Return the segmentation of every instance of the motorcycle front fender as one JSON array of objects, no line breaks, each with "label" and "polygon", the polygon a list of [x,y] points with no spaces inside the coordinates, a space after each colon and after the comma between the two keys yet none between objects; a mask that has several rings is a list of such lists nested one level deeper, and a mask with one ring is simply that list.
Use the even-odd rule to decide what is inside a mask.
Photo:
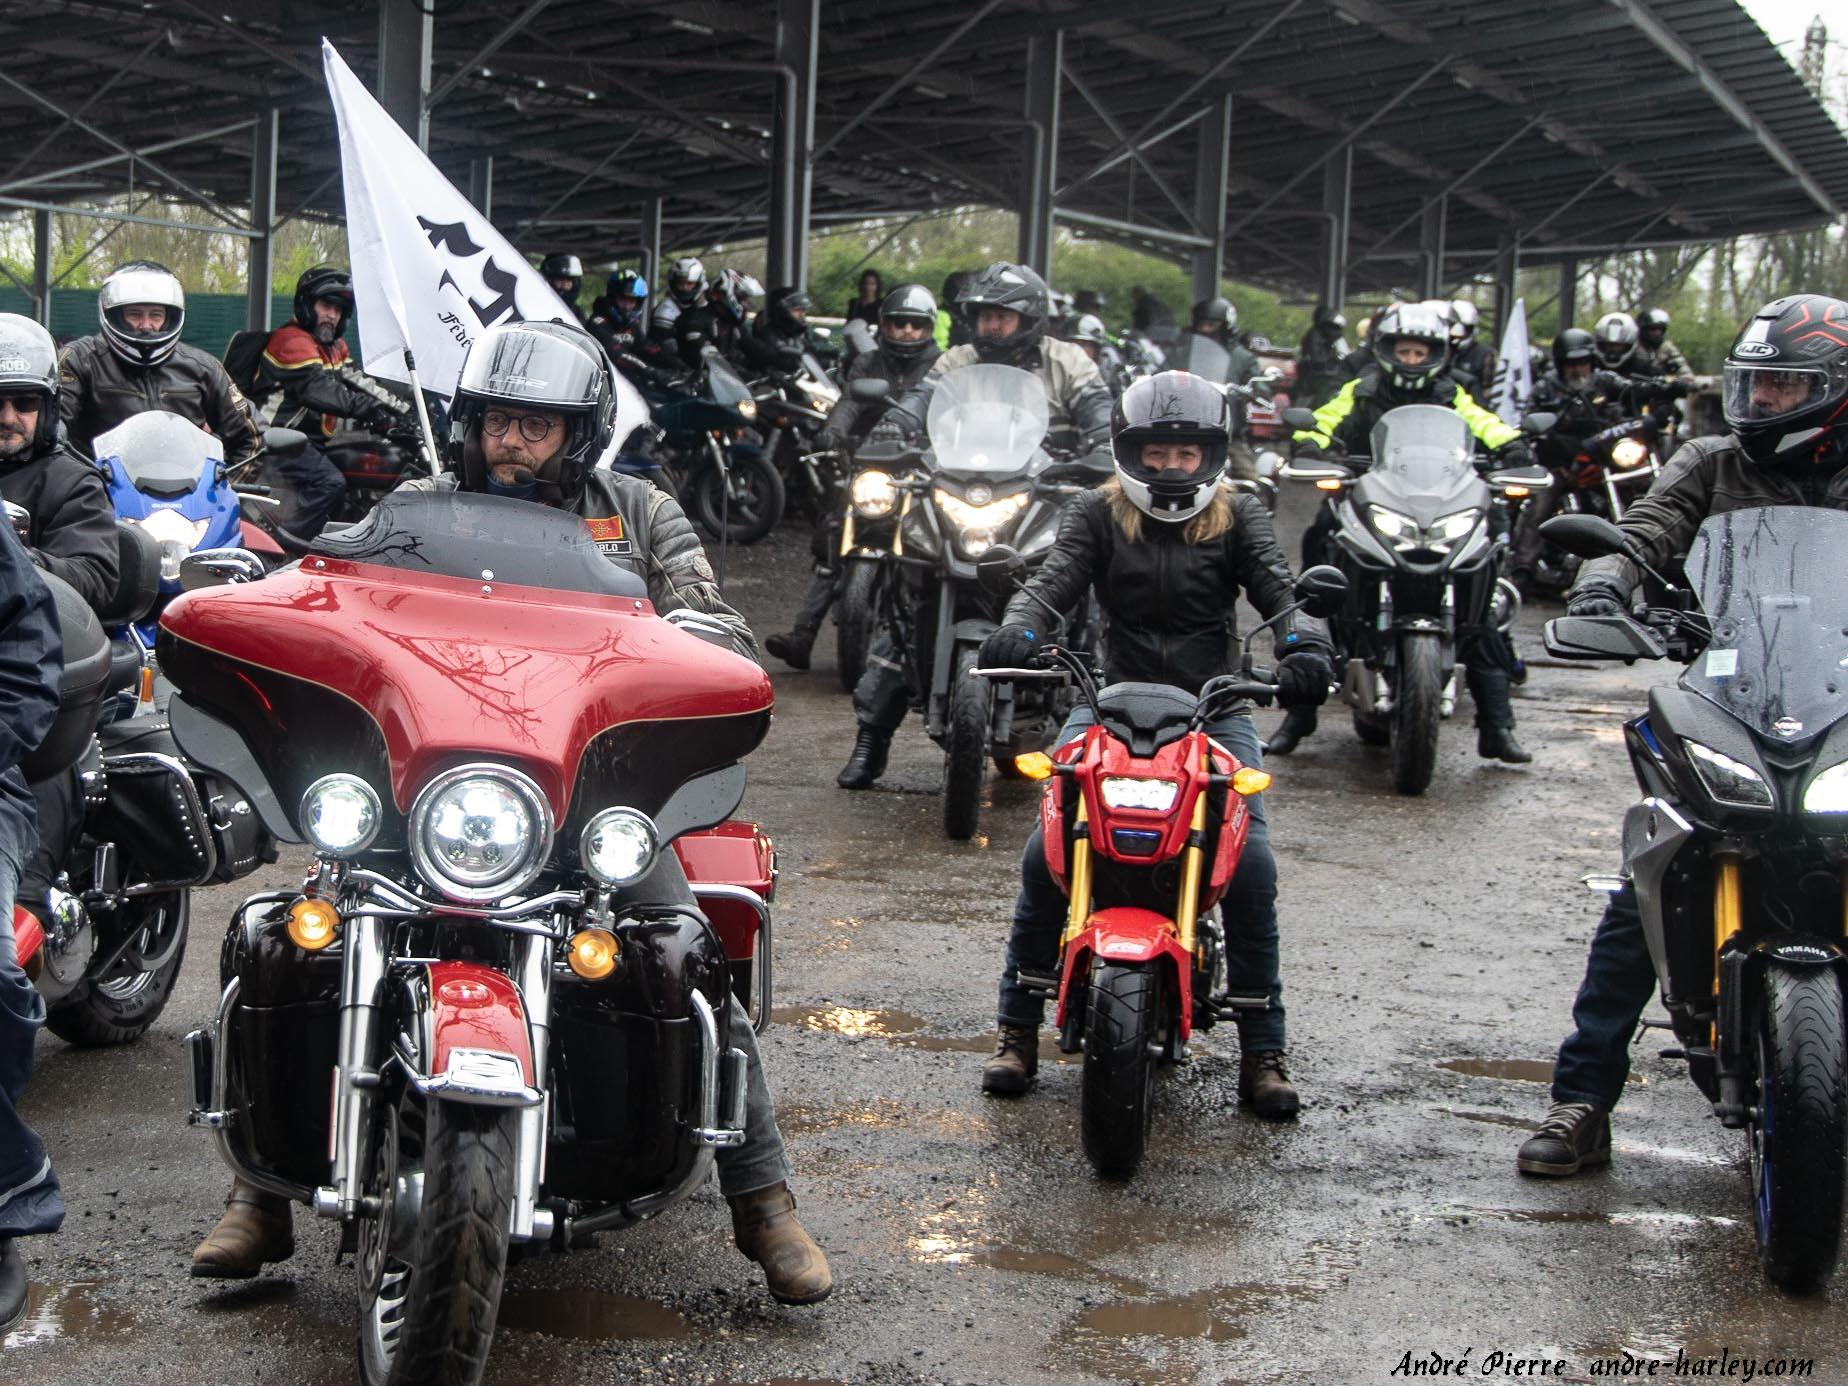
[{"label": "motorcycle front fender", "polygon": [[535,1083],[533,1043],[524,1001],[515,982],[498,970],[472,962],[448,961],[423,965],[407,984],[408,1005],[415,1012],[403,1018],[422,1035],[421,1054],[405,1055],[407,1080],[427,1098],[484,1106],[525,1108],[541,1105],[545,1096]]},{"label": "motorcycle front fender", "polygon": [[1192,1003],[1193,961],[1178,942],[1169,919],[1151,910],[1133,906],[1108,908],[1094,913],[1081,933],[1067,945],[1058,999],[1057,1024],[1063,1028],[1074,996],[1074,982],[1088,977],[1093,960],[1124,964],[1153,964],[1168,970],[1177,995],[1181,1040],[1189,1039],[1192,1026]]}]

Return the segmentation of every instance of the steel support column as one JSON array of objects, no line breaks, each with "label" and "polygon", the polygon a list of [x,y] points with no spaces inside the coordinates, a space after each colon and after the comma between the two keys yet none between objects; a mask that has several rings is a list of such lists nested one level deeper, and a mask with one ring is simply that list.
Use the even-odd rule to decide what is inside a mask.
[{"label": "steel support column", "polygon": [[416,140],[420,148],[428,148],[428,95],[430,87],[434,8],[416,0],[378,0],[379,27],[376,95],[389,114]]},{"label": "steel support column", "polygon": [[1323,259],[1321,301],[1337,313],[1346,300],[1349,239],[1352,205],[1353,148],[1349,145],[1323,165],[1323,212],[1327,222]]},{"label": "steel support column", "polygon": [[247,289],[246,328],[266,330],[269,326],[273,264],[273,228],[275,223],[279,127],[279,109],[271,108],[257,118],[253,136],[251,179],[250,214],[255,235],[247,242]]},{"label": "steel support column", "polygon": [[494,159],[491,154],[483,154],[469,160],[467,198],[485,218],[492,222]]},{"label": "steel support column", "polygon": [[1193,219],[1200,234],[1211,241],[1211,248],[1194,252],[1191,268],[1193,297],[1198,301],[1218,296],[1226,259],[1226,208],[1229,189],[1229,155],[1233,97],[1226,94],[1213,101],[1200,127],[1197,147]]},{"label": "steel support column", "polygon": [[1503,233],[1499,243],[1494,268],[1495,341],[1499,342],[1506,329],[1516,300],[1519,251],[1519,241],[1510,233]]},{"label": "steel support column", "polygon": [[1578,272],[1578,262],[1576,258],[1569,257],[1562,260],[1559,267],[1559,287],[1557,299],[1559,318],[1558,326],[1561,331],[1576,325],[1576,295]]},{"label": "steel support column", "polygon": [[53,233],[53,213],[48,209],[37,209],[33,215],[34,247],[32,293],[35,302],[34,318],[49,329],[52,279]]},{"label": "steel support column", "polygon": [[1050,280],[1053,236],[1053,213],[1057,175],[1057,147],[1064,34],[1060,29],[1028,39],[1024,114],[1029,126],[1023,138],[1023,178],[1019,211],[1018,259]]},{"label": "steel support column", "polygon": [[650,197],[642,203],[640,218],[640,240],[643,262],[640,271],[650,288],[651,295],[662,292],[664,287],[662,258],[663,203],[660,197]]},{"label": "steel support column", "polygon": [[1424,298],[1435,299],[1442,294],[1447,230],[1447,197],[1441,195],[1427,204],[1423,212],[1420,241],[1421,279],[1421,293]]},{"label": "steel support column", "polygon": [[820,20],[820,0],[777,0],[774,57],[780,68],[772,136],[766,270],[770,286],[804,286],[808,263],[808,240],[813,168],[815,101]]}]

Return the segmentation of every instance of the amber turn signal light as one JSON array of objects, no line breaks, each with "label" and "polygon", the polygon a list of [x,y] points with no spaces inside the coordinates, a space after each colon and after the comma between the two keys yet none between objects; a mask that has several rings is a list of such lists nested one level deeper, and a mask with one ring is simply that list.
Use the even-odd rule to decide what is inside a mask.
[{"label": "amber turn signal light", "polygon": [[340,918],[334,907],[326,901],[305,898],[297,901],[290,909],[287,932],[292,942],[305,951],[318,952],[329,946],[338,937]]},{"label": "amber turn signal light", "polygon": [[1504,496],[1511,499],[1525,498],[1531,494],[1530,488],[1523,485],[1508,485],[1503,488]]},{"label": "amber turn signal light", "polygon": [[578,932],[570,938],[567,957],[569,965],[575,974],[587,980],[595,981],[607,978],[616,970],[620,946],[615,935],[603,928],[588,928]]},{"label": "amber turn signal light", "polygon": [[1343,485],[1341,480],[1334,478],[1321,478],[1314,483],[1317,489],[1326,492],[1337,492],[1341,490]]},{"label": "amber turn signal light", "polygon": [[1234,773],[1232,781],[1233,788],[1242,796],[1250,796],[1260,793],[1269,788],[1274,779],[1269,773],[1250,767],[1242,767]]},{"label": "amber turn signal light", "polygon": [[1050,757],[1041,751],[1023,753],[1015,757],[1014,764],[1017,771],[1026,778],[1034,780],[1044,780],[1050,778],[1054,772],[1054,763]]}]

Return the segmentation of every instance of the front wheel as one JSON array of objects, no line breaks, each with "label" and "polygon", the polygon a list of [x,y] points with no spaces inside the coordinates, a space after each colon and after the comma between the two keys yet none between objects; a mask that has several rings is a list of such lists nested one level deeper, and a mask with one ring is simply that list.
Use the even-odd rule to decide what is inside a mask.
[{"label": "front wheel", "polygon": [[877,622],[882,565],[871,561],[842,559],[846,567],[836,611],[837,674],[843,689],[851,694],[863,672]]},{"label": "front wheel", "polygon": [[1394,788],[1403,795],[1421,795],[1429,787],[1435,768],[1440,723],[1443,682],[1439,641],[1435,633],[1412,632],[1400,637],[1399,664],[1394,684],[1395,698],[1392,715],[1391,765]]},{"label": "front wheel", "polygon": [[690,497],[696,522],[717,537],[723,532],[732,544],[756,543],[770,533],[782,517],[786,502],[784,482],[772,462],[761,454],[733,454],[728,468],[722,469],[715,463],[703,470],[693,483]]},{"label": "front wheel", "polygon": [[1771,961],[1765,977],[1762,1015],[1757,1036],[1758,1115],[1749,1132],[1757,1246],[1767,1277],[1789,1290],[1808,1290],[1827,1280],[1836,1265],[1841,1235],[1848,1140],[1848,1051],[1839,976],[1824,968],[1792,968]]},{"label": "front wheel", "polygon": [[[485,1370],[504,1280],[515,1175],[518,1112],[437,1101],[421,1108],[422,1132],[416,1129],[417,1104],[408,1099],[382,1138],[375,1187],[382,1195],[383,1211],[363,1226],[358,1264],[361,1292],[358,1354],[361,1377],[366,1386],[477,1386]],[[393,1193],[400,1176],[420,1171],[424,1182],[416,1228],[409,1233],[409,1258],[393,1254],[403,1241],[391,1228]]]},{"label": "front wheel", "polygon": [[1096,1171],[1105,1177],[1124,1178],[1134,1173],[1146,1152],[1151,1125],[1155,1070],[1161,1035],[1162,989],[1157,971],[1149,964],[1118,964],[1094,963],[1086,1003],[1081,1086],[1081,1123],[1084,1152]]},{"label": "front wheel", "polygon": [[989,713],[992,690],[988,682],[970,673],[977,665],[978,651],[966,647],[956,655],[947,729],[944,741],[943,820],[946,834],[953,840],[966,840],[974,835],[979,820],[981,791],[988,752]]},{"label": "front wheel", "polygon": [[121,907],[135,913],[126,926],[134,931],[127,950],[103,975],[85,977],[69,994],[47,1009],[46,1025],[56,1036],[77,1047],[101,1047],[136,1041],[159,1017],[169,1000],[183,960],[189,921],[189,891],[181,890],[134,897]]}]

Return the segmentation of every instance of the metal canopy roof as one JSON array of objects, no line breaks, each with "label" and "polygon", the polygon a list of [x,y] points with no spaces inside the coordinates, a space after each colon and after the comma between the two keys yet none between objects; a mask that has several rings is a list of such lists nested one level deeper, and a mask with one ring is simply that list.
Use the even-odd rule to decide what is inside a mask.
[{"label": "metal canopy roof", "polygon": [[[1091,233],[1175,255],[1213,244],[1195,201],[1200,135],[1224,94],[1232,97],[1225,268],[1238,276],[1307,288],[1323,282],[1329,183],[1351,177],[1350,283],[1403,284],[1437,234],[1427,208],[1442,194],[1441,237],[1450,279],[1485,268],[1516,239],[1522,262],[1566,260],[1642,245],[1816,226],[1848,209],[1848,141],[1735,0],[1480,0],[1466,7],[1434,0],[1059,0],[820,0],[811,220],[817,223],[980,203],[1013,208],[1026,196],[1028,40],[1064,32],[1055,169],[1056,214]],[[604,257],[635,245],[640,202],[663,198],[669,246],[761,233],[770,202],[777,13],[805,0],[610,3],[606,0],[433,0],[430,153],[465,188],[471,160],[493,156],[493,219],[521,245]],[[342,215],[336,138],[320,75],[318,40],[325,33],[363,76],[377,63],[379,6],[347,0],[10,0],[0,21],[0,102],[13,135],[0,162],[0,207],[61,204],[161,186],[238,225],[250,199],[254,116],[281,107],[276,214]]]}]

